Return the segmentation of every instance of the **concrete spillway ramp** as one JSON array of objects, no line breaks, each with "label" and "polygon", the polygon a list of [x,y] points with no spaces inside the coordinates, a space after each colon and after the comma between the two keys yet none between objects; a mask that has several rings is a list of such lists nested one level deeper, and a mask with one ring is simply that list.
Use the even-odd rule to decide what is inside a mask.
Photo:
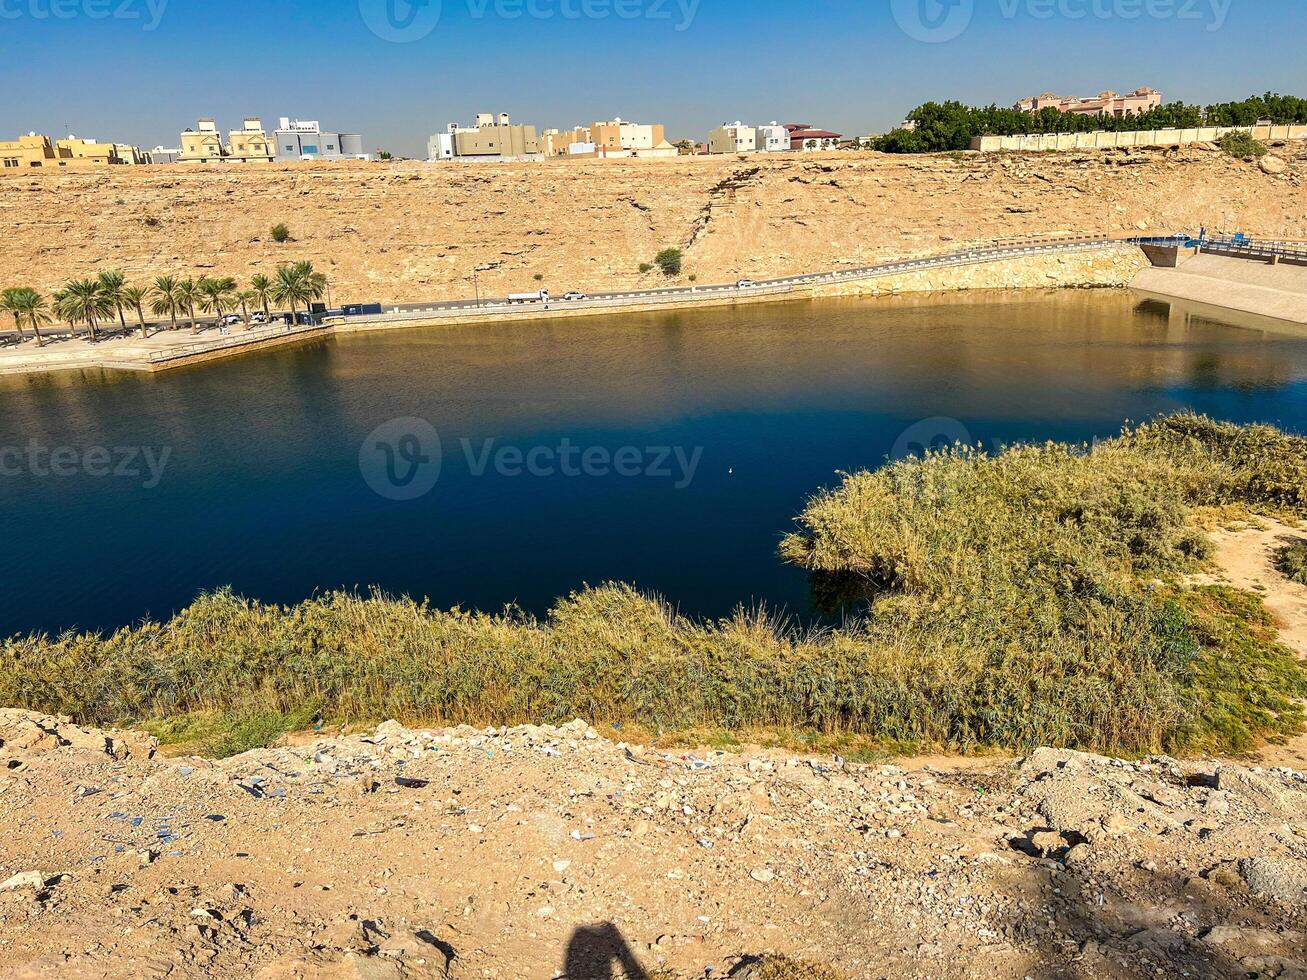
[{"label": "concrete spillway ramp", "polygon": [[1156,252],[1179,252],[1174,258],[1160,254],[1156,257],[1145,248],[1151,262],[1162,262],[1141,270],[1131,282],[1132,288],[1164,298],[1182,300],[1222,310],[1231,310],[1307,326],[1307,266],[1283,262],[1274,264],[1261,260],[1188,253],[1183,250],[1161,249]]}]

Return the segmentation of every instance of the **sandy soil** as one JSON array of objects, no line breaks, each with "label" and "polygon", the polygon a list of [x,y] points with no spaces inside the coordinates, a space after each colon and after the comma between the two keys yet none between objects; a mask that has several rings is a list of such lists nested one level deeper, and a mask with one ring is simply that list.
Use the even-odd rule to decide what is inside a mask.
[{"label": "sandy soil", "polygon": [[[1254,525],[1243,525],[1215,530],[1209,534],[1215,545],[1214,563],[1217,567],[1217,573],[1196,577],[1197,582],[1228,584],[1260,595],[1277,622],[1281,641],[1307,659],[1307,587],[1288,580],[1274,565],[1273,556],[1277,549],[1295,539],[1307,538],[1307,528],[1296,527],[1268,518],[1259,518]],[[1259,756],[1267,765],[1286,765],[1307,769],[1307,734],[1280,746],[1267,746]]]},{"label": "sandy soil", "polygon": [[625,747],[578,723],[562,727],[415,732],[389,722],[374,734],[259,751],[219,763],[157,757],[140,737],[86,731],[49,717],[0,711],[0,897],[0,975],[27,977],[503,977],[722,976],[760,955],[779,953],[831,963],[848,977],[984,977],[1307,976],[1307,775],[1210,761],[1128,763],[1067,752],[1041,751],[1024,761],[965,768],[862,766],[775,753],[673,754]]},{"label": "sandy soil", "polygon": [[[160,273],[232,275],[243,281],[288,259],[309,258],[333,280],[332,300],[421,301],[538,288],[535,278],[555,291],[652,287],[668,282],[657,270],[642,275],[636,267],[670,245],[685,249],[683,281],[726,282],[869,264],[895,256],[939,253],[972,242],[1053,233],[1133,234],[1231,225],[1261,236],[1307,239],[1304,145],[1278,150],[1288,160],[1285,174],[1271,175],[1217,151],[1098,151],[1072,154],[902,157],[867,153],[473,165],[306,164],[212,170],[176,166],[0,175],[0,264],[6,284],[29,284],[47,292],[68,278],[116,267],[136,282]],[[296,240],[281,246],[270,240],[270,227],[284,220]]]}]

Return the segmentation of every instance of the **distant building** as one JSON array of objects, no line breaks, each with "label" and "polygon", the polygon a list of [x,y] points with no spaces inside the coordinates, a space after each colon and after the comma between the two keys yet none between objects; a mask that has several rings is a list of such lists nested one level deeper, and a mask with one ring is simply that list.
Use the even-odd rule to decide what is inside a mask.
[{"label": "distant building", "polygon": [[585,158],[675,157],[679,154],[677,148],[665,139],[665,127],[661,124],[639,124],[617,118],[611,121],[591,123],[587,128],[579,126],[569,130],[548,129],[541,134],[539,143],[542,156],[549,158],[563,156]]},{"label": "distant building", "polygon": [[50,137],[33,132],[12,141],[0,141],[0,170],[13,170],[52,167],[78,169],[86,169],[107,166],[145,164],[151,162],[151,155],[130,144],[108,143],[71,136],[53,141]]},{"label": "distant building", "polygon": [[790,141],[790,149],[802,152],[838,149],[843,134],[816,128],[806,123],[791,123],[785,125]]},{"label": "distant building", "polygon": [[791,150],[789,134],[785,127],[775,122],[756,128],[756,147],[759,152],[782,152]]},{"label": "distant building", "polygon": [[214,119],[205,117],[198,121],[196,130],[186,129],[180,136],[180,154],[176,162],[211,164],[234,163],[271,163],[275,157],[274,145],[263,129],[261,120],[256,117],[248,117],[243,120],[241,129],[229,131],[227,144],[223,143]]},{"label": "distant building", "polygon": [[1019,101],[1014,108],[1020,111],[1034,113],[1046,108],[1055,108],[1062,112],[1089,115],[1107,114],[1119,118],[1143,113],[1163,105],[1163,94],[1152,88],[1145,86],[1125,95],[1119,95],[1113,91],[1105,91],[1094,97],[1064,97],[1049,93]]},{"label": "distant building", "polygon": [[172,148],[165,148],[161,144],[150,151],[151,162],[155,164],[171,164],[179,162],[182,152],[180,147]]},{"label": "distant building", "polygon": [[544,159],[535,126],[512,124],[508,113],[478,113],[474,126],[462,127],[455,123],[450,123],[446,132],[433,135],[428,145],[428,158],[433,161],[445,160],[503,162]]},{"label": "distant building", "polygon": [[371,159],[371,154],[364,152],[362,135],[326,131],[322,130],[318,121],[306,121],[281,117],[273,136],[277,161]]},{"label": "distant building", "polygon": [[752,153],[757,151],[757,131],[754,127],[746,126],[739,120],[732,124],[726,123],[711,132],[708,138],[709,153]]}]

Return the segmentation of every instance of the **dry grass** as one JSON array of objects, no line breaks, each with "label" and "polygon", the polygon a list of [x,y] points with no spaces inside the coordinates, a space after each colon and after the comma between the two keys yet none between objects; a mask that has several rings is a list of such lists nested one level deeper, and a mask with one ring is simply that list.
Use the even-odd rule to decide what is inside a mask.
[{"label": "dry grass", "polygon": [[705,624],[677,616],[661,601],[617,584],[586,590],[560,601],[546,619],[437,610],[407,599],[334,593],[288,607],[259,604],[224,591],[202,597],[174,619],[100,635],[13,638],[0,645],[0,703],[68,714],[96,724],[148,723],[170,741],[206,743],[218,755],[238,751],[313,722],[360,724],[392,717],[411,723],[559,722],[578,716],[675,740],[677,733],[711,733],[724,744],[750,731],[870,754],[878,747],[1024,748],[1045,744],[1118,752],[1242,750],[1300,729],[1307,678],[1290,651],[1278,645],[1259,599],[1220,588],[1184,590],[1173,584],[1206,551],[1206,539],[1187,521],[1190,506],[1257,506],[1303,512],[1307,442],[1269,430],[1226,427],[1187,416],[1142,427],[1095,449],[1054,445],[1020,448],[993,458],[962,450],[847,478],[842,488],[814,499],[783,552],[816,572],[841,575],[870,601],[870,615],[839,630],[798,634],[754,613]]}]

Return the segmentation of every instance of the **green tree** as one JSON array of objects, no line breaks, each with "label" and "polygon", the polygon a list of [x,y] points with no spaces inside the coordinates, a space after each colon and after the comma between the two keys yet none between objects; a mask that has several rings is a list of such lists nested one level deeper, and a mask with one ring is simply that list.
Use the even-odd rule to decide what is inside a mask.
[{"label": "green tree", "polygon": [[173,275],[164,275],[156,278],[150,293],[153,298],[151,309],[155,315],[169,315],[171,323],[171,330],[177,330],[177,315],[181,308],[180,295],[180,282]]},{"label": "green tree", "polygon": [[150,294],[148,289],[132,285],[122,287],[120,295],[122,303],[136,312],[141,333],[142,339],[148,338],[148,330],[145,322],[144,307]]},{"label": "green tree", "polygon": [[125,287],[125,279],[122,273],[117,271],[107,271],[99,274],[98,279],[102,293],[111,304],[116,312],[122,329],[125,335],[127,331],[124,313],[125,302],[123,296],[123,291]]},{"label": "green tree", "polygon": [[682,253],[679,248],[671,247],[662,250],[655,257],[655,262],[666,276],[670,277],[678,275],[682,268]]},{"label": "green tree", "polygon": [[327,281],[324,274],[314,271],[311,262],[304,261],[278,267],[271,295],[275,301],[287,304],[290,308],[293,323],[297,322],[297,310],[302,304],[307,310],[313,301],[319,299],[325,293]]},{"label": "green tree", "polygon": [[112,316],[115,308],[114,303],[105,293],[99,280],[95,279],[68,280],[58,295],[57,308],[59,315],[71,323],[85,322],[88,326],[91,342],[98,341],[98,325],[101,319]]},{"label": "green tree", "polygon": [[269,304],[274,286],[274,281],[264,274],[258,274],[251,278],[251,291],[255,293],[266,317],[270,316]]},{"label": "green tree", "polygon": [[202,277],[197,284],[200,306],[206,312],[212,312],[220,322],[226,311],[230,308],[236,288],[235,279],[228,277]]},{"label": "green tree", "polygon": [[195,309],[203,297],[196,282],[191,277],[177,283],[176,290],[176,295],[179,308],[186,312],[192,334],[196,334],[198,330],[195,314]]},{"label": "green tree", "polygon": [[238,291],[234,294],[233,298],[240,306],[245,327],[247,331],[251,329],[250,313],[250,305],[259,302],[259,293],[252,289]]},{"label": "green tree", "polygon": [[20,320],[25,319],[32,328],[39,348],[44,346],[44,340],[40,331],[41,325],[51,322],[51,311],[47,300],[34,289],[23,287],[20,291],[18,301],[19,315],[16,319]]},{"label": "green tree", "polygon": [[24,339],[22,327],[22,314],[20,306],[20,296],[28,287],[10,287],[0,292],[0,312],[9,313],[13,318],[20,342]]}]

